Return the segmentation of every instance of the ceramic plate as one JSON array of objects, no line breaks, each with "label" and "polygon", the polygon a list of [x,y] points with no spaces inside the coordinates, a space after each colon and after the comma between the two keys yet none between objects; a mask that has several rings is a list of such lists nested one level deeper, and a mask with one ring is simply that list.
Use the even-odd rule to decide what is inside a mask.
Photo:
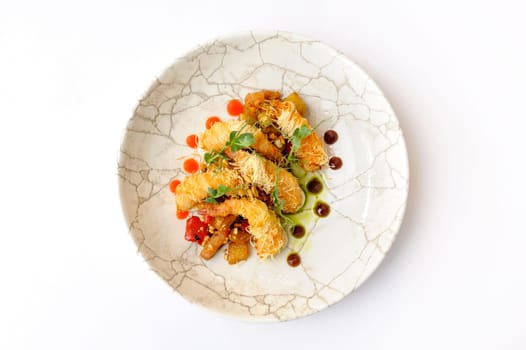
[{"label": "ceramic plate", "polygon": [[[249,33],[221,38],[201,46],[178,59],[157,78],[138,104],[127,126],[122,144],[119,163],[120,194],[126,222],[139,251],[154,271],[176,291],[191,302],[234,317],[261,320],[289,320],[317,312],[337,302],[361,285],[377,267],[392,244],[402,220],[408,191],[408,163],[405,145],[397,119],[385,97],[368,75],[340,52],[320,42],[289,33],[277,32],[265,34]],[[321,136],[329,128],[340,134],[336,144],[326,146],[328,154],[342,158],[343,166],[340,170],[323,169],[319,175],[325,183],[325,190],[316,198],[330,204],[330,216],[306,223],[308,234],[301,239],[290,238],[287,247],[271,260],[260,261],[254,252],[247,261],[229,266],[220,252],[210,261],[199,258],[200,245],[184,241],[185,221],[176,219],[174,197],[168,185],[172,179],[183,179],[182,161],[195,152],[185,145],[186,135],[203,132],[206,118],[214,114],[229,120],[225,107],[229,99],[243,99],[246,93],[263,89],[280,90],[284,95],[296,90],[305,100],[309,109],[308,117]],[[303,262],[294,269],[286,263],[290,251],[298,252]]]}]

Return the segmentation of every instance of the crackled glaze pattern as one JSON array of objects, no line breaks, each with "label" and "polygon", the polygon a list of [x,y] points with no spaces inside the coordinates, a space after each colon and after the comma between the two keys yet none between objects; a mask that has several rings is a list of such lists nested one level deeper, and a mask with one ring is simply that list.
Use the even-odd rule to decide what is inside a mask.
[{"label": "crackled glaze pattern", "polygon": [[[196,49],[178,60],[158,78],[140,101],[128,124],[122,145],[119,166],[120,189],[123,209],[132,236],[139,250],[153,270],[175,290],[193,303],[236,317],[263,320],[288,320],[316,312],[336,302],[359,286],[376,268],[393,242],[404,212],[408,186],[408,167],[404,141],[395,115],[381,92],[366,74],[339,52],[319,42],[287,33],[278,32],[262,35],[252,33],[220,39]],[[216,115],[229,119],[224,108],[230,98],[243,98],[246,93],[264,88],[279,90],[286,94],[294,90],[304,97],[309,107],[311,124],[315,125],[322,121],[317,132],[333,129],[339,133],[339,142],[326,148],[330,155],[339,155],[344,161],[344,167],[337,171],[326,169],[321,172],[328,188],[323,196],[333,210],[328,218],[318,220],[309,229],[310,233],[301,241],[291,239],[287,248],[272,260],[261,262],[253,253],[248,261],[232,266],[226,263],[220,253],[209,262],[199,258],[199,247],[184,240],[184,221],[176,220],[174,198],[168,187],[170,180],[184,177],[181,167],[184,157],[195,156],[185,144],[187,134],[202,132],[207,116]],[[287,253],[293,248],[302,256],[302,264],[295,269],[286,264]]]}]

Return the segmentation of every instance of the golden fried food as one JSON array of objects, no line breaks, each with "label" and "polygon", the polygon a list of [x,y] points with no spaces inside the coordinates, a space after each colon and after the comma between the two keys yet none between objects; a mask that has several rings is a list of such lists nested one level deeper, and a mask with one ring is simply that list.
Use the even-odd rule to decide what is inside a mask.
[{"label": "golden fried food", "polygon": [[[306,110],[306,106],[304,102],[298,94],[293,92],[283,101],[279,99],[281,95],[279,92],[264,90],[252,94],[248,94],[245,100],[245,106],[248,108],[250,117],[256,119],[263,126],[275,124],[286,137],[290,139],[294,136],[294,131],[304,125],[309,128],[312,128],[308,120],[302,116]],[[323,143],[320,137],[314,131],[302,139],[299,147],[296,153],[300,166],[307,171],[314,171],[319,169],[328,162],[328,157],[323,147]]]},{"label": "golden fried food", "polygon": [[284,100],[285,101],[289,101],[293,103],[296,109],[300,114],[302,116],[304,116],[307,110],[307,107],[305,103],[301,97],[296,93],[298,92],[293,92],[287,96]]},{"label": "golden fried food", "polygon": [[303,205],[305,197],[304,193],[299,185],[298,179],[287,170],[278,166],[266,159],[255,154],[252,154],[245,151],[228,152],[229,157],[233,159],[235,168],[239,170],[239,174],[243,177],[245,183],[253,184],[260,187],[265,193],[270,194],[277,188],[277,195],[283,206],[282,209],[284,213],[295,213]]},{"label": "golden fried food", "polygon": [[[297,177],[289,171],[301,168],[307,171],[318,170],[329,161],[321,139],[304,116],[308,107],[295,91],[282,100],[280,91],[263,90],[246,95],[244,107],[239,100],[228,101],[227,112],[240,118],[223,122],[214,116],[207,119],[205,131],[197,137],[194,133],[186,138],[188,146],[194,148],[198,147],[204,161],[200,164],[192,158],[196,164],[195,169],[201,173],[186,176],[182,182],[176,178],[170,184],[170,191],[176,194],[177,218],[183,219],[191,215],[186,221],[185,240],[203,245],[200,255],[205,260],[211,259],[225,245],[224,257],[231,265],[249,258],[251,245],[255,247],[258,258],[265,259],[274,256],[285,246],[287,239],[287,230],[291,229],[292,219],[286,215],[298,212],[305,202],[305,195]],[[185,172],[192,173],[184,162]]]},{"label": "golden fried food", "polygon": [[249,242],[237,242],[231,241],[228,246],[227,250],[225,252],[225,257],[229,264],[235,264],[243,260],[247,260],[250,254],[250,246]]},{"label": "golden fried food", "polygon": [[260,105],[263,101],[273,100],[277,100],[281,97],[281,93],[277,91],[263,90],[252,93],[246,94],[245,101],[244,112],[242,116],[245,119],[255,119],[259,113],[259,109]]},{"label": "golden fried food", "polygon": [[187,211],[193,208],[198,203],[206,198],[209,194],[208,189],[211,188],[215,189],[220,185],[228,186],[232,188],[239,187],[243,181],[236,171],[226,168],[219,172],[208,172],[189,175],[180,183],[176,189],[176,201],[177,209],[181,211]]},{"label": "golden fried food", "polygon": [[243,133],[249,133],[253,134],[256,143],[252,146],[256,152],[274,161],[278,160],[282,155],[279,149],[269,141],[266,135],[259,129],[241,120],[231,120],[226,122],[217,122],[213,124],[211,128],[203,132],[199,138],[199,146],[207,151],[219,152],[224,149],[225,145],[229,140],[230,135],[232,131],[239,131]]},{"label": "golden fried food", "polygon": [[249,233],[243,229],[235,228],[234,228],[228,237],[230,241],[238,243],[249,243],[251,239],[251,237]]},{"label": "golden fried food", "polygon": [[[301,139],[300,145],[296,153],[300,166],[307,171],[314,171],[319,169],[328,162],[328,157],[324,149],[322,140],[315,132],[311,132],[309,135]],[[303,126],[311,128],[309,121],[300,114],[293,103],[289,101],[271,101],[272,108],[269,113],[274,117],[279,129],[288,137],[292,138],[295,130]]]},{"label": "golden fried food", "polygon": [[238,217],[234,215],[230,215],[225,217],[216,217],[214,220],[214,228],[217,230],[210,237],[203,242],[203,248],[200,254],[201,257],[207,260],[211,259],[216,253],[219,248],[228,242],[228,237],[230,233],[230,227],[236,219]]},{"label": "golden fried food", "polygon": [[248,231],[252,236],[254,240],[257,253],[259,258],[266,259],[277,254],[286,242],[286,236],[277,216],[274,212],[258,199],[238,198],[240,199],[228,199],[221,203],[217,204],[203,203],[199,204],[199,213],[215,216],[239,215],[248,220]]}]

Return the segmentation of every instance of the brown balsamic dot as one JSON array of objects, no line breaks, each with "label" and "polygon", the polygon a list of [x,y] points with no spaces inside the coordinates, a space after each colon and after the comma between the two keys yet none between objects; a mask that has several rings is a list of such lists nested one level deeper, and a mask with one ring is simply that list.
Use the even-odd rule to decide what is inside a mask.
[{"label": "brown balsamic dot", "polygon": [[292,253],[288,255],[287,259],[287,263],[292,267],[296,267],[301,263],[301,259],[299,255],[296,253]]},{"label": "brown balsamic dot", "polygon": [[327,203],[321,202],[319,202],[315,205],[314,210],[315,214],[321,217],[325,217],[329,215],[330,213],[330,207]]},{"label": "brown balsamic dot", "polygon": [[316,178],[314,178],[308,182],[307,186],[307,190],[312,193],[315,194],[316,194],[322,191],[323,187],[323,186],[320,180]]},{"label": "brown balsamic dot", "polygon": [[296,225],[293,230],[292,233],[292,235],[296,238],[302,238],[305,234],[305,229],[304,227],[300,225]]},{"label": "brown balsamic dot", "polygon": [[341,168],[343,164],[342,159],[336,156],[334,156],[329,159],[329,167],[334,170],[340,169]]},{"label": "brown balsamic dot", "polygon": [[338,139],[338,134],[336,131],[332,130],[327,130],[324,134],[324,139],[325,143],[330,144],[334,144]]}]

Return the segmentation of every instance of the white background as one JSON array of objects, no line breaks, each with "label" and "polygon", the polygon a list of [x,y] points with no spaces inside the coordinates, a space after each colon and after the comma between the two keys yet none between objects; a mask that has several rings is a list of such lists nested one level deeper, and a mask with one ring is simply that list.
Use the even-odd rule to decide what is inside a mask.
[{"label": "white background", "polygon": [[[177,349],[272,348],[316,349],[341,346],[347,349],[522,349],[526,348],[526,265],[523,252],[526,230],[520,223],[524,198],[515,180],[525,179],[519,145],[524,136],[526,70],[524,9],[519,2],[449,1],[432,2],[412,1],[306,1],[295,3],[283,1],[152,1],[141,3],[130,0],[117,2],[88,1],[83,4],[4,1],[0,2],[0,349]],[[383,89],[398,116],[406,138],[410,159],[411,185],[406,216],[395,244],[378,270],[359,290],[325,311],[300,320],[275,324],[258,324],[235,321],[191,305],[169,289],[143,262],[126,230],[119,203],[116,170],[120,137],[138,99],[160,71],[188,49],[215,36],[248,29],[282,29],[314,37],[339,49],[364,68]]]}]

